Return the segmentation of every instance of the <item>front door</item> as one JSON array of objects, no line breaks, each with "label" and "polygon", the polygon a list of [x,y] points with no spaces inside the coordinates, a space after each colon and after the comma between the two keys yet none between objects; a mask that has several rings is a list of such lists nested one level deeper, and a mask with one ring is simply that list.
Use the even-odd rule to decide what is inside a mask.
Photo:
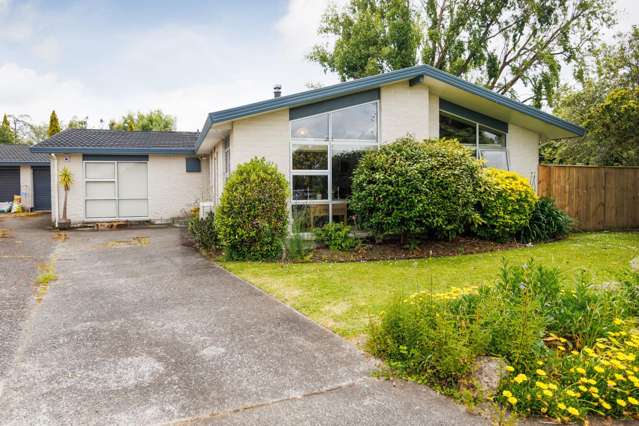
[{"label": "front door", "polygon": [[40,167],[32,167],[33,175],[33,184],[34,210],[51,210],[51,180],[50,167],[46,166]]}]

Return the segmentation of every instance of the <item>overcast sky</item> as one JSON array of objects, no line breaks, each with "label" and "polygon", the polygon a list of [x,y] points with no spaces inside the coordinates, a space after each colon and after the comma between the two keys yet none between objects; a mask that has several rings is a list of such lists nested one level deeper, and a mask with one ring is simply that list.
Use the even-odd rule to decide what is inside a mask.
[{"label": "overcast sky", "polygon": [[[307,82],[337,83],[336,75],[325,75],[319,65],[308,62],[304,57],[316,39],[316,28],[328,0],[225,1],[167,0],[0,0],[0,113],[28,114],[37,122],[47,121],[51,109],[55,109],[64,123],[74,116],[81,118],[88,116],[90,127],[98,127],[100,118],[107,122],[128,112],[157,108],[176,116],[178,130],[196,130],[201,128],[208,112],[272,97],[272,84],[281,82],[284,94],[303,91]],[[619,0],[619,24],[615,30],[628,30],[632,24],[639,24],[639,0]]]}]

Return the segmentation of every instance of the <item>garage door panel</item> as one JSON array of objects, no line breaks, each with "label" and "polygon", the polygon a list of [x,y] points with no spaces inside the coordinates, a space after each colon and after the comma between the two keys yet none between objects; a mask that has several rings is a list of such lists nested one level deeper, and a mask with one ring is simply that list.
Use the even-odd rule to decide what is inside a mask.
[{"label": "garage door panel", "polygon": [[117,216],[116,207],[116,200],[86,200],[86,218],[112,218]]},{"label": "garage door panel", "polygon": [[34,198],[34,210],[51,210],[51,176],[50,167],[39,166],[32,168],[33,172]]},{"label": "garage door panel", "polygon": [[14,195],[20,195],[20,171],[18,167],[2,167],[0,170],[0,202],[13,201]]}]

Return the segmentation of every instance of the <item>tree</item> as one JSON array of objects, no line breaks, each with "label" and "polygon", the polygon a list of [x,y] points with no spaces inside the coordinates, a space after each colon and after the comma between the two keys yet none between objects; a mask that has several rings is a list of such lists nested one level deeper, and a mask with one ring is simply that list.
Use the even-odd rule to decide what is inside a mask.
[{"label": "tree", "polygon": [[[639,165],[639,161],[636,157],[637,147],[637,139],[631,136],[639,134],[639,122],[634,117],[639,86],[639,27],[635,26],[631,31],[625,34],[618,34],[614,44],[603,44],[592,52],[590,60],[585,62],[577,74],[579,78],[577,87],[563,86],[553,112],[560,117],[586,127],[588,133],[581,138],[547,141],[541,145],[540,160],[547,163],[605,165]],[[609,109],[613,106],[620,109],[615,112]]]},{"label": "tree", "polygon": [[74,115],[67,125],[67,128],[78,129],[86,129],[88,124],[88,117],[83,118],[85,119],[80,119],[75,116]]},{"label": "tree", "polygon": [[48,137],[52,137],[53,136],[61,131],[60,126],[60,124],[56,113],[54,109],[50,116],[49,125],[47,135],[48,133]]},{"label": "tree", "polygon": [[11,128],[8,118],[6,114],[4,114],[2,122],[0,126],[0,144],[11,144],[15,143],[15,136]]},{"label": "tree", "polygon": [[64,197],[63,207],[62,222],[66,223],[68,222],[67,213],[67,202],[68,192],[70,189],[73,182],[73,176],[71,172],[68,167],[64,167],[59,173],[59,182],[63,187],[65,196]]},{"label": "tree", "polygon": [[170,131],[175,129],[175,117],[163,113],[161,110],[157,109],[145,113],[139,112],[135,115],[131,113],[121,117],[120,121],[111,120],[108,127],[112,130],[137,131]]},{"label": "tree", "polygon": [[[494,91],[515,97],[539,107],[545,102],[552,106],[559,81],[562,64],[580,64],[585,50],[592,48],[598,39],[599,31],[610,26],[614,21],[614,0],[424,0],[422,9],[418,10],[407,0],[351,0],[346,10],[340,11],[333,7],[326,10],[318,34],[336,39],[331,47],[328,43],[316,45],[309,56],[310,60],[318,62],[324,69],[337,72],[343,81],[412,65],[419,55],[422,62],[472,81]],[[530,95],[522,96],[523,91]]]}]

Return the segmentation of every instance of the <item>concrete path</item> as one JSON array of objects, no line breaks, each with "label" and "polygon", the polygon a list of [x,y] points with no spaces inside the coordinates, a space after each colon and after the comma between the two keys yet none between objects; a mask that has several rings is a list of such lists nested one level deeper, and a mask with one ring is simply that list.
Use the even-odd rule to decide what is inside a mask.
[{"label": "concrete path", "polygon": [[[0,317],[3,338],[7,327],[16,331],[7,339],[15,343],[1,346],[0,423],[5,424],[338,424],[481,424],[481,419],[467,414],[463,408],[422,386],[402,382],[396,383],[371,378],[374,363],[345,341],[257,289],[217,267],[181,242],[181,232],[173,228],[98,232],[86,231],[69,232],[67,241],[55,241],[50,231],[24,231],[21,244],[14,240],[3,241],[3,253],[18,253],[18,246],[38,248],[32,252],[41,256],[51,255],[59,278],[51,284],[41,303],[35,304],[28,291],[35,276],[23,273],[7,283],[3,275],[14,268],[34,270],[34,258],[10,258],[11,265],[2,264],[2,295],[10,293],[10,303],[20,314]],[[0,225],[21,233],[28,222],[37,228],[37,219],[2,221]]]}]

